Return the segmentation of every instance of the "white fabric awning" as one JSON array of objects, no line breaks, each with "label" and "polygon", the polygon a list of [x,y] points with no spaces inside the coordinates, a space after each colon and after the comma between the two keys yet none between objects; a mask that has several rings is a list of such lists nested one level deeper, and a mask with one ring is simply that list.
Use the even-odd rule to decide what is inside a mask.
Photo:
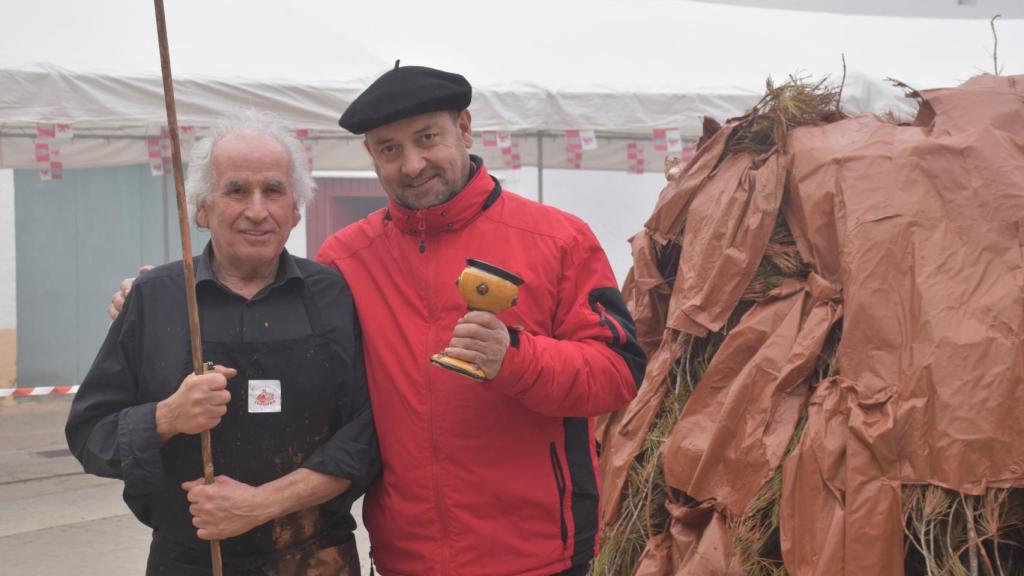
[{"label": "white fabric awning", "polygon": [[[309,129],[316,169],[361,170],[371,167],[360,141],[335,124],[342,110],[374,78],[400,58],[404,64],[427,65],[463,73],[474,86],[473,129],[510,131],[520,145],[523,165],[535,165],[542,149],[544,167],[567,167],[563,129],[595,130],[600,148],[583,153],[583,168],[625,170],[625,143],[637,140],[644,148],[647,164],[660,166],[663,153],[655,152],[650,141],[652,129],[679,128],[685,139],[696,139],[703,115],[723,120],[742,113],[760,98],[768,75],[781,82],[790,73],[840,80],[844,53],[849,67],[842,102],[848,113],[912,113],[913,105],[883,79],[891,76],[918,88],[949,86],[992,68],[989,22],[974,20],[891,18],[781,11],[678,0],[570,0],[503,3],[463,0],[366,2],[356,3],[309,0],[300,3],[170,0],[166,5],[179,125],[202,128],[227,111],[246,106],[275,112],[291,127]],[[5,7],[0,32],[0,168],[35,168],[34,140],[37,123],[72,123],[75,139],[60,146],[64,169],[147,163],[146,135],[166,123],[152,4],[129,0],[57,1],[45,3],[18,2]],[[1010,73],[1024,71],[1024,26],[1020,20],[999,21],[1000,53]],[[473,150],[500,164],[500,153],[477,142]]]}]

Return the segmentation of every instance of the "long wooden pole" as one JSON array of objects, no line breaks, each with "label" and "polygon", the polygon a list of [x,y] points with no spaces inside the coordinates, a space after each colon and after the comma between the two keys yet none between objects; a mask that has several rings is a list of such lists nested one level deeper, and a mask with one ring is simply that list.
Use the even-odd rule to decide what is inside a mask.
[{"label": "long wooden pole", "polygon": [[[182,257],[192,355],[193,373],[204,374],[204,368],[197,300],[196,296],[194,267],[184,183],[179,134],[177,120],[163,2],[162,0],[154,0],[155,6],[163,83],[169,134],[171,140],[173,171],[177,202],[177,208],[182,250]],[[202,455],[205,484],[213,484],[214,478],[210,431],[203,431],[201,435]],[[222,576],[222,561],[219,541],[213,539],[210,543],[213,576]]]}]

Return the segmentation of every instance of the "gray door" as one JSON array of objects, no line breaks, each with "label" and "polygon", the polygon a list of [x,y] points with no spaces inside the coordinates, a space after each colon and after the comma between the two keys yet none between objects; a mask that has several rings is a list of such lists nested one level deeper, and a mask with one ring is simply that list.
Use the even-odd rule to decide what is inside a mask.
[{"label": "gray door", "polygon": [[[105,313],[110,297],[122,278],[136,275],[138,266],[180,259],[180,246],[173,183],[169,178],[166,196],[162,177],[151,177],[148,166],[123,167],[65,171],[63,181],[41,181],[36,171],[15,171],[15,201],[18,343],[18,386],[61,386],[78,384],[86,374],[111,322]],[[193,251],[201,252],[209,235],[192,229]]]}]

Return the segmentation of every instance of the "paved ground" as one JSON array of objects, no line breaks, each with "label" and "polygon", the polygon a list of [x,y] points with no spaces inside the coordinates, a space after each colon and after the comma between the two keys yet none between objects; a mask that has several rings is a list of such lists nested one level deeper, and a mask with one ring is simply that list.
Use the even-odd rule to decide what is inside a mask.
[{"label": "paved ground", "polygon": [[[7,576],[42,576],[49,575],[102,576],[143,574],[149,541],[149,531],[133,517],[121,499],[121,482],[84,475],[78,463],[69,453],[63,437],[63,427],[71,401],[70,397],[0,398],[0,574]],[[366,557],[369,546],[365,531],[360,530],[357,535],[364,571],[369,567]]]}]

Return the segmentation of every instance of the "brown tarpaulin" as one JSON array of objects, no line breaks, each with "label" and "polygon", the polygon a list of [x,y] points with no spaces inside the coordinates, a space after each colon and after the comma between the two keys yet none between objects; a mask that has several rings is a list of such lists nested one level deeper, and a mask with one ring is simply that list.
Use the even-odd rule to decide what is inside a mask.
[{"label": "brown tarpaulin", "polygon": [[781,462],[803,409],[809,389],[808,377],[816,364],[826,336],[841,312],[834,301],[839,294],[821,282],[815,282],[816,292],[801,283],[793,281],[784,284],[748,312],[719,349],[662,448],[666,484],[700,501],[712,501],[734,517],[742,514]]},{"label": "brown tarpaulin", "polygon": [[717,513],[711,504],[706,503],[693,508],[670,502],[666,503],[671,517],[669,531],[650,539],[633,576],[670,576],[674,574],[688,574],[742,576],[743,572],[732,554],[732,537],[723,515]]},{"label": "brown tarpaulin", "polygon": [[791,137],[791,193],[801,207],[818,207],[803,214],[787,212],[802,253],[812,252],[843,285],[845,317],[838,358],[842,380],[819,387],[809,414],[808,431],[785,467],[782,506],[783,551],[787,567],[793,574],[901,574],[903,553],[900,485],[924,482],[979,496],[991,487],[1024,487],[1024,341],[1024,265],[1020,222],[1024,217],[1024,77],[981,76],[958,88],[923,92],[926,102],[914,126],[893,126],[865,116],[824,127],[799,129]]},{"label": "brown tarpaulin", "polygon": [[[671,530],[651,538],[635,574],[725,574],[735,569],[730,526],[777,468],[807,397],[815,359],[831,324],[843,315],[838,377],[818,384],[809,403],[804,435],[784,465],[781,526],[784,561],[790,574],[902,574],[903,549],[900,486],[925,482],[977,495],[992,487],[1024,487],[1024,248],[1024,77],[985,76],[956,88],[922,92],[921,111],[914,125],[900,126],[868,116],[792,131],[784,151],[761,157],[724,153],[734,120],[709,139],[686,170],[666,186],[644,233],[633,239],[638,262],[627,288],[641,332],[655,349],[639,402],[612,416],[603,430],[604,520],[616,519],[626,472],[644,440],[686,338],[721,329],[756,271],[779,210],[783,214],[812,273],[805,283],[789,282],[752,308],[726,338],[664,446],[665,483],[701,503],[689,507],[670,501]],[[682,243],[679,267],[672,282],[657,275],[656,253]]]}]

